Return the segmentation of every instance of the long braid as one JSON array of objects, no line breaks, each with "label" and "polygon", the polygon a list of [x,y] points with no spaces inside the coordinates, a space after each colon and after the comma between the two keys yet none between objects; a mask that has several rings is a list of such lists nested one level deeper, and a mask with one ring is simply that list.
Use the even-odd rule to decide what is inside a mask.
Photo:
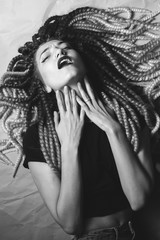
[{"label": "long braid", "polygon": [[[114,110],[117,119],[123,127],[127,137],[133,146],[134,151],[138,151],[139,147],[139,133],[144,121],[149,128],[152,134],[159,133],[160,125],[159,96],[160,98],[160,73],[159,69],[160,63],[160,55],[159,46],[160,38],[158,32],[160,29],[160,23],[154,21],[159,12],[153,13],[149,10],[134,8],[128,8],[122,7],[103,9],[98,9],[90,7],[83,7],[75,10],[66,15],[50,17],[32,38],[32,41],[25,43],[19,50],[19,55],[12,59],[8,66],[7,71],[2,78],[2,83],[0,86],[0,117],[2,120],[5,131],[9,134],[10,139],[4,142],[0,154],[0,156],[3,162],[9,163],[5,155],[5,151],[11,149],[15,146],[19,149],[21,159],[22,157],[21,139],[20,134],[33,124],[38,122],[40,145],[46,161],[52,169],[60,171],[61,166],[60,147],[53,120],[53,111],[57,108],[55,100],[51,102],[51,112],[47,105],[48,99],[47,93],[44,93],[43,87],[40,81],[35,74],[34,56],[39,46],[43,43],[52,39],[59,39],[69,42],[81,55],[87,68],[90,81],[98,95],[100,96],[105,106],[109,107]],[[19,160],[16,165],[17,170],[21,160]],[[20,129],[17,137],[16,130]]]},{"label": "long braid", "polygon": [[[57,135],[55,129],[52,118],[52,114],[49,110],[49,109],[46,98],[46,94],[42,89],[40,85],[42,84],[39,84],[39,88],[41,96],[43,106],[41,112],[45,110],[46,114],[47,124],[43,124],[45,123],[43,121],[40,129],[39,127],[40,134],[43,134],[44,136],[44,141],[45,141],[44,146],[42,141],[41,140],[41,145],[43,145],[43,151],[46,152],[46,148],[48,148],[47,151],[50,155],[47,161],[50,166],[56,170],[59,170],[60,168],[60,161],[61,163],[60,154],[60,148]],[[44,119],[43,116],[42,119]],[[48,155],[46,153],[44,154]],[[42,129],[43,126],[43,131]]]}]

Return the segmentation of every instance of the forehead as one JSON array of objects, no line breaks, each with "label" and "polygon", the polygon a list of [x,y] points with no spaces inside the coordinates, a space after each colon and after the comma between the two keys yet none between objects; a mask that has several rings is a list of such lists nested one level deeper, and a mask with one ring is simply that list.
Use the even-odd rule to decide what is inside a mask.
[{"label": "forehead", "polygon": [[51,40],[47,42],[42,44],[42,46],[41,44],[38,50],[40,50],[46,47],[47,46],[49,46],[53,44],[53,45],[58,46],[63,43],[65,42],[61,40]]}]

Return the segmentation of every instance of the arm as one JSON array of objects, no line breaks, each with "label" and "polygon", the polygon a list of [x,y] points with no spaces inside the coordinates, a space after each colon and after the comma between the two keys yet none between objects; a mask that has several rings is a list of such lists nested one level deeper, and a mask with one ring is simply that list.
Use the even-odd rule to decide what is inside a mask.
[{"label": "arm", "polygon": [[66,162],[62,168],[61,180],[53,170],[46,163],[36,162],[29,162],[29,166],[31,173],[39,192],[51,214],[55,220],[62,228],[65,232],[69,234],[73,234],[81,229],[82,216],[81,205],[82,205],[81,198],[81,179],[78,158],[76,150],[72,151],[71,155],[67,149],[67,152],[62,150],[63,154],[62,161]]},{"label": "arm", "polygon": [[76,233],[80,231],[82,226],[82,185],[81,172],[80,163],[78,157],[78,149],[76,148],[67,148],[63,147],[62,150],[62,172],[61,185],[59,194],[59,198],[57,204],[57,211],[61,217],[61,222],[64,225],[68,224],[67,225],[66,232],[70,233],[72,234],[76,232]]},{"label": "arm", "polygon": [[78,156],[78,149],[82,128],[83,127],[84,113],[82,110],[78,116],[77,106],[75,98],[75,94],[72,90],[72,102],[74,106],[72,112],[68,94],[68,88],[65,91],[65,97],[66,111],[63,105],[61,99],[60,93],[57,93],[57,99],[58,105],[60,112],[60,121],[56,112],[54,116],[56,130],[60,140],[61,144],[61,161],[62,165],[61,170],[61,180],[58,176],[46,163],[30,162],[29,167],[34,180],[43,199],[49,210],[56,221],[63,229],[63,230],[69,234],[73,234],[77,233],[81,230],[82,220],[82,182],[81,175],[80,162]]},{"label": "arm", "polygon": [[153,172],[153,168],[151,159],[150,146],[149,135],[147,127],[143,130],[141,139],[143,139],[143,143],[141,140],[141,148],[138,154],[134,152],[131,145],[127,139],[126,136],[119,125],[115,128],[112,128],[111,131],[106,131],[112,150],[115,160],[118,171],[121,184],[124,192],[133,210],[137,210],[144,205],[153,187],[154,179]]},{"label": "arm", "polygon": [[115,119],[110,111],[105,109],[101,101],[95,99],[93,91],[90,86],[87,80],[85,80],[86,92],[82,88],[81,84],[78,84],[79,91],[80,91],[82,99],[77,96],[77,100],[86,113],[87,116],[100,128],[105,132],[109,140],[115,160],[115,161],[123,190],[132,208],[132,209],[136,210],[143,206],[146,200],[152,189],[154,180],[150,149],[149,134],[146,128],[144,130],[142,134],[141,148],[138,154],[134,152],[130,143],[126,137],[119,123]]}]

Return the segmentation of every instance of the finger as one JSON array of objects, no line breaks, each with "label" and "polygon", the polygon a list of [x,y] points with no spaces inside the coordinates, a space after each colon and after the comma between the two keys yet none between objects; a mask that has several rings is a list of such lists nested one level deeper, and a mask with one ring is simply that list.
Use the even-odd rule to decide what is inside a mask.
[{"label": "finger", "polygon": [[104,105],[101,100],[98,99],[98,102],[97,100],[98,104],[103,111],[108,113],[109,114],[113,117],[114,115],[114,110],[109,107]]},{"label": "finger", "polygon": [[66,109],[67,111],[71,111],[71,105],[70,101],[69,92],[68,86],[65,86],[64,89],[64,96]]},{"label": "finger", "polygon": [[62,101],[62,97],[60,92],[58,89],[56,92],[56,96],[58,108],[61,116],[63,115],[65,111],[64,106]]},{"label": "finger", "polygon": [[74,115],[77,115],[78,113],[78,108],[76,99],[76,95],[75,90],[72,89],[71,91],[72,105],[72,110]]},{"label": "finger", "polygon": [[85,103],[86,104],[90,107],[92,106],[91,99],[90,98],[87,94],[83,89],[81,83],[77,83],[78,88],[83,100]]},{"label": "finger", "polygon": [[83,121],[84,120],[85,112],[81,107],[80,114],[80,120]]},{"label": "finger", "polygon": [[96,101],[93,90],[90,85],[87,78],[85,77],[84,81],[87,92],[87,93],[92,101]]},{"label": "finger", "polygon": [[98,99],[97,102],[99,107],[104,111],[106,111],[106,109],[104,105],[101,100]]},{"label": "finger", "polygon": [[55,110],[54,112],[54,118],[55,128],[57,129],[59,122],[59,117],[57,112]]},{"label": "finger", "polygon": [[78,96],[76,96],[76,100],[81,107],[83,108],[85,112],[88,112],[89,110],[89,108],[85,102]]}]

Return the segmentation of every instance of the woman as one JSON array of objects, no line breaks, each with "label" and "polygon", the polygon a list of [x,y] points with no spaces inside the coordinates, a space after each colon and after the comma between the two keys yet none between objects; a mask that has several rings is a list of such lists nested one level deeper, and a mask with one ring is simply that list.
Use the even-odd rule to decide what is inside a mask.
[{"label": "woman", "polygon": [[[153,188],[154,177],[150,151],[150,131],[154,132],[158,130],[158,114],[148,98],[149,94],[144,95],[143,88],[151,83],[147,81],[148,77],[156,78],[158,70],[158,64],[144,69],[145,63],[159,54],[150,56],[147,52],[151,46],[150,42],[140,46],[136,45],[136,35],[146,32],[146,21],[148,21],[148,29],[155,28],[155,24],[143,17],[140,25],[138,21],[117,16],[123,9],[112,9],[107,10],[88,8],[78,9],[66,15],[51,17],[33,38],[31,42],[27,43],[18,51],[22,54],[12,60],[8,68],[8,72],[3,77],[3,83],[1,87],[1,99],[4,105],[3,112],[7,117],[12,115],[11,107],[19,110],[16,118],[17,124],[7,121],[5,125],[10,132],[11,139],[15,141],[15,130],[20,129],[20,133],[25,130],[23,138],[23,149],[25,156],[24,166],[29,168],[40,193],[52,216],[65,232],[75,235],[74,239],[133,239],[135,234],[131,223],[132,213],[144,206]],[[20,136],[15,144],[20,148]],[[120,32],[118,24],[124,27]],[[136,53],[142,55],[138,60]],[[143,99],[137,95],[143,93]],[[124,9],[128,13],[133,10]],[[140,87],[134,86],[135,82]],[[135,67],[132,67],[134,61]],[[110,28],[113,24],[114,28]]]}]

